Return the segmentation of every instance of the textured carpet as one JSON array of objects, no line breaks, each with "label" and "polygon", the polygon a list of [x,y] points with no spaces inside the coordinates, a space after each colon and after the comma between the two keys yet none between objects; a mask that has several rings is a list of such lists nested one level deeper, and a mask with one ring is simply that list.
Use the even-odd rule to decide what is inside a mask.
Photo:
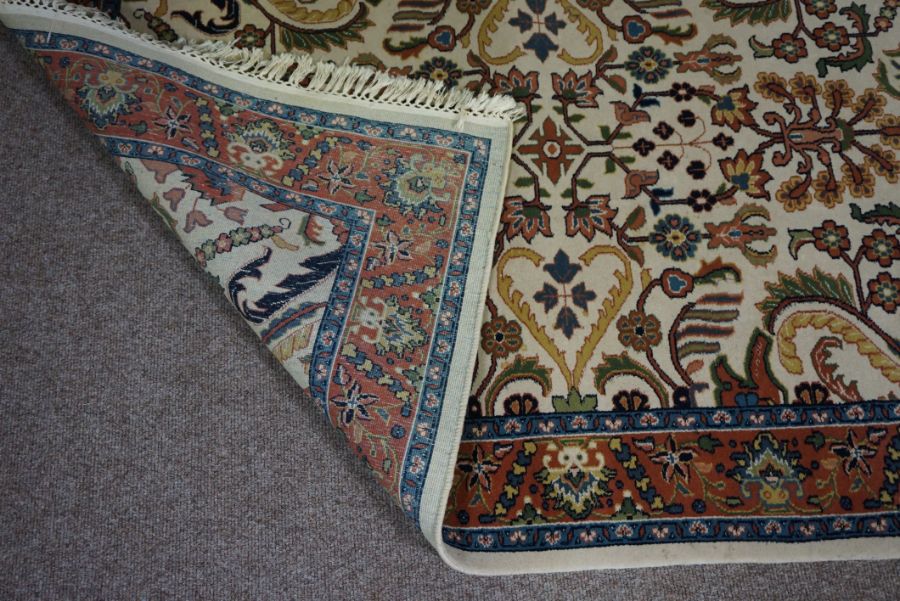
[{"label": "textured carpet", "polygon": [[738,589],[742,598],[893,599],[900,588],[900,562],[708,566],[500,578],[467,577],[444,566],[419,533],[353,459],[339,433],[327,427],[317,408],[299,396],[295,385],[180,246],[3,30],[0,46],[0,250],[0,445],[0,599],[157,599],[330,598],[341,599],[721,599]]}]

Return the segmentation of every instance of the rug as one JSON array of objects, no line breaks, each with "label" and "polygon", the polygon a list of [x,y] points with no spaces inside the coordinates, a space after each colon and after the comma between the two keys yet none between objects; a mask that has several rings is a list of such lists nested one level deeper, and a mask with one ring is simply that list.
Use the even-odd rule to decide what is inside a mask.
[{"label": "rug", "polygon": [[[54,6],[52,18],[33,16],[48,4],[32,0],[4,6],[5,17],[141,189],[248,321],[450,564],[466,571],[488,573],[731,561],[787,561],[898,556],[900,423],[897,307],[900,209],[889,192],[897,180],[899,52],[891,36],[896,3],[603,1],[202,2],[104,2],[106,12],[202,61],[186,78],[164,66],[171,56],[161,43],[132,36],[94,13]],[[381,89],[349,102],[336,98],[361,78],[375,78],[394,93],[450,109],[415,120],[416,111],[397,111]],[[478,157],[477,139],[490,140],[484,171],[474,177],[452,151]],[[509,134],[514,108],[493,96],[462,95],[459,89],[512,96],[524,115]],[[268,58],[284,50],[355,64],[338,69],[295,56]],[[97,47],[59,37],[70,25]],[[284,84],[305,84],[301,103]],[[67,53],[86,57],[73,66],[59,57]],[[345,256],[347,241],[357,245],[357,260]],[[180,37],[230,42],[185,44]]]}]

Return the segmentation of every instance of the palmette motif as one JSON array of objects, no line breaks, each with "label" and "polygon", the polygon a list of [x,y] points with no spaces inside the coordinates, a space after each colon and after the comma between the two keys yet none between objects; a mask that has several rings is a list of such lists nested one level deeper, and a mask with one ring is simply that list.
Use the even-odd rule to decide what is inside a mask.
[{"label": "palmette motif", "polygon": [[[211,37],[250,47],[293,50],[515,97],[527,114],[516,125],[512,172],[504,201],[472,390],[444,530],[444,542],[469,551],[539,550],[679,542],[804,541],[897,536],[900,475],[900,319],[900,209],[897,200],[900,105],[896,3],[825,0],[628,0],[452,0],[285,3],[138,0],[111,5],[133,28],[160,36]],[[378,293],[357,320],[372,347],[343,355],[358,371],[374,355],[414,356],[429,325],[401,297]],[[463,175],[446,156],[407,156],[407,172],[386,170],[385,205],[400,218],[428,216]],[[263,175],[284,177],[284,165],[302,163],[303,152],[276,127],[238,120],[219,151]],[[402,285],[405,294],[442,266],[405,267],[417,253],[408,231],[386,227],[367,265],[384,271],[371,290]],[[396,378],[397,391],[427,374],[353,374],[347,368],[336,377],[343,393],[328,406],[333,420],[356,432],[385,401],[364,391],[366,379]],[[374,150],[352,160],[320,160],[315,167],[318,190],[347,197],[371,193],[354,179],[359,169],[384,159]],[[76,92],[98,128],[120,120],[134,109],[130,83]],[[312,215],[305,227],[322,246],[321,277],[330,277],[328,250],[340,244],[333,226]],[[241,243],[213,228],[216,235],[197,242],[197,259],[210,264]],[[160,106],[152,127],[200,127],[172,106]],[[270,219],[265,236],[296,246],[276,227],[298,228]],[[281,358],[303,348],[301,339],[273,347]],[[202,217],[179,218],[203,231]]]}]

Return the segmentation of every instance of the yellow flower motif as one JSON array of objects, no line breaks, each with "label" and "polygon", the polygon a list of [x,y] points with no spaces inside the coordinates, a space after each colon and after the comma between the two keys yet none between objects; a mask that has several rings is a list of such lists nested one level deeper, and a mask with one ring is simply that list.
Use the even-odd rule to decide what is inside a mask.
[{"label": "yellow flower motif", "polygon": [[868,122],[874,122],[880,117],[884,115],[884,109],[886,105],[886,101],[884,97],[878,93],[876,89],[870,88],[864,91],[857,99],[853,106],[854,111],[858,114],[868,108],[868,113],[867,111],[863,119]]},{"label": "yellow flower motif", "polygon": [[816,78],[808,74],[798,73],[790,80],[790,90],[800,103],[811,104],[813,98],[821,93],[822,89]]},{"label": "yellow flower motif", "polygon": [[889,183],[894,184],[900,180],[900,162],[897,161],[895,154],[892,150],[884,149],[879,145],[873,145],[870,149],[873,153],[878,155],[883,159],[884,163],[875,159],[867,155],[865,161],[867,166],[873,170],[875,174],[884,179]]},{"label": "yellow flower motif", "polygon": [[775,73],[767,73],[763,72],[758,75],[754,88],[762,97],[772,100],[779,100],[784,98],[784,93],[777,88],[780,88],[786,92],[788,88],[787,80]]},{"label": "yellow flower motif", "polygon": [[97,78],[100,83],[113,87],[121,87],[127,83],[124,73],[111,69],[97,75]]},{"label": "yellow flower motif", "polygon": [[823,170],[818,172],[815,179],[812,184],[815,199],[825,205],[826,207],[831,208],[843,202],[843,193],[845,189],[845,185],[841,179],[831,177],[827,171]]},{"label": "yellow flower motif", "polygon": [[838,109],[851,103],[855,94],[849,87],[845,80],[835,80],[825,82],[824,87],[824,101],[827,108],[834,109],[837,105]]},{"label": "yellow flower motif", "polygon": [[806,179],[798,175],[793,176],[783,183],[776,192],[776,200],[782,204],[786,212],[802,211],[811,203],[812,198],[807,188],[800,193]]},{"label": "yellow flower motif", "polygon": [[853,197],[858,198],[870,198],[874,195],[875,179],[874,175],[870,172],[868,166],[864,163],[862,168],[858,172],[859,181],[856,181],[849,165],[846,163],[842,165],[841,170],[843,174],[843,182]]}]

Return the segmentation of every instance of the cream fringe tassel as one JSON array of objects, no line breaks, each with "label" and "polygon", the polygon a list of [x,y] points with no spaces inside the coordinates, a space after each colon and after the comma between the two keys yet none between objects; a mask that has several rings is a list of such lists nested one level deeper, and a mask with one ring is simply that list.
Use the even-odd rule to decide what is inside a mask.
[{"label": "cream fringe tassel", "polygon": [[442,111],[464,118],[468,116],[479,116],[513,121],[524,115],[524,109],[508,96],[483,93],[477,95],[467,90],[456,88],[448,90],[443,82],[392,76],[367,67],[347,64],[341,65],[315,59],[305,54],[284,53],[269,55],[262,49],[237,48],[234,44],[221,41],[191,41],[180,38],[172,44],[159,41],[148,34],[141,34],[128,29],[122,22],[111,18],[100,10],[68,3],[63,0],[0,0],[0,5],[22,6],[45,10],[88,21],[116,30],[127,36],[176,52],[193,57],[213,66],[251,78],[325,94],[380,103]]}]

